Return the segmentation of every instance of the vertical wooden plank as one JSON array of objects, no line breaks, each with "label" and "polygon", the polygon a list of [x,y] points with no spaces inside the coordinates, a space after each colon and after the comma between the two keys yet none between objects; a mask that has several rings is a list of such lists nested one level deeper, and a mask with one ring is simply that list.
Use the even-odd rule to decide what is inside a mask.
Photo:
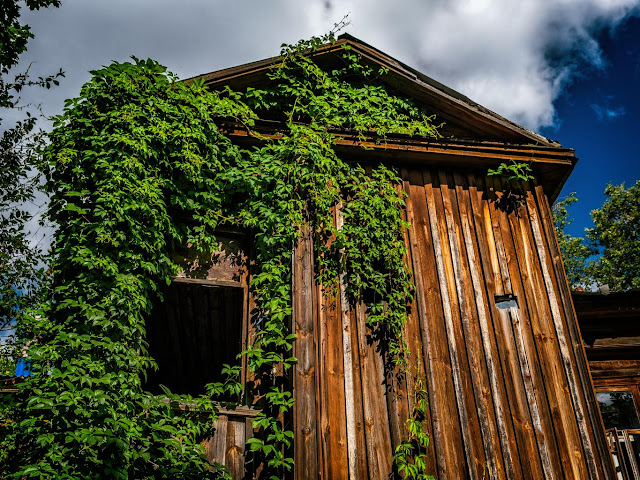
[{"label": "vertical wooden plank", "polygon": [[232,417],[227,425],[226,448],[225,462],[231,475],[233,480],[241,480],[244,476],[244,458],[245,436],[245,423],[243,418],[234,418]]},{"label": "vertical wooden plank", "polygon": [[[558,450],[555,440],[554,429],[550,422],[552,414],[549,410],[547,389],[542,375],[535,341],[531,327],[530,314],[536,312],[531,307],[523,288],[521,274],[518,263],[518,253],[514,246],[514,241],[506,214],[498,206],[494,200],[489,207],[505,292],[516,294],[520,306],[500,311],[504,318],[510,317],[523,379],[528,401],[539,452],[546,478],[555,478],[566,469],[569,473],[573,465],[564,456],[565,464],[561,469],[557,457]],[[487,180],[497,193],[501,191],[501,183],[492,178]],[[566,450],[559,452],[567,454]]]},{"label": "vertical wooden plank", "polygon": [[460,326],[460,314],[453,269],[451,252],[449,248],[444,207],[440,190],[433,187],[430,172],[424,171],[426,195],[431,227],[432,238],[436,260],[436,269],[438,276],[443,305],[446,332],[452,370],[456,402],[460,423],[464,449],[467,460],[467,472],[470,478],[475,479],[481,478],[485,460],[483,448],[477,434],[479,426],[477,417],[472,409],[474,402],[470,377],[468,373],[468,363]]},{"label": "vertical wooden plank", "polygon": [[[490,301],[490,310],[494,323],[496,344],[504,373],[505,389],[509,404],[518,446],[517,457],[521,460],[523,477],[531,479],[543,478],[543,468],[536,441],[528,395],[525,386],[522,367],[518,352],[517,344],[508,314],[497,309],[494,302]],[[488,198],[489,188],[483,191],[483,182],[470,175],[469,180],[469,192],[476,230],[479,240],[480,257],[489,297],[504,294],[502,266],[506,261],[503,249],[497,247],[502,244],[495,237],[501,233],[499,229],[495,230]]]},{"label": "vertical wooden plank", "polygon": [[575,362],[582,388],[585,395],[586,406],[596,450],[599,458],[596,462],[599,473],[601,468],[603,478],[615,478],[614,467],[606,440],[604,427],[595,395],[592,378],[590,373],[582,339],[577,324],[577,320],[566,275],[553,224],[550,205],[541,185],[534,188],[536,202],[540,213],[540,217],[547,242],[558,284],[571,344],[575,355]]},{"label": "vertical wooden plank", "polygon": [[[586,417],[586,409],[584,393],[579,382],[576,370],[576,360],[573,349],[569,345],[569,333],[565,325],[564,310],[561,314],[562,306],[558,297],[559,293],[557,281],[553,271],[547,243],[543,235],[540,218],[532,192],[528,190],[526,201],[529,222],[520,221],[521,225],[525,227],[527,236],[533,234],[533,239],[537,250],[539,265],[548,297],[551,310],[551,316],[561,357],[565,372],[575,417],[577,421],[579,432],[578,440],[581,440],[588,469],[593,478],[601,478],[603,473],[601,467],[600,462],[596,463],[592,433]],[[530,226],[531,232],[527,231]]]},{"label": "vertical wooden plank", "polygon": [[366,439],[365,424],[363,374],[364,370],[362,366],[363,360],[360,351],[360,346],[358,328],[358,324],[355,309],[349,309],[349,327],[351,334],[351,349],[353,353],[352,361],[353,361],[354,404],[356,435],[357,467],[357,478],[362,479],[369,478],[369,462]]},{"label": "vertical wooden plank", "polygon": [[317,404],[317,357],[315,331],[315,320],[313,258],[311,230],[306,222],[301,229],[301,237],[296,246],[293,257],[293,273],[292,284],[293,321],[297,337],[294,343],[294,355],[298,359],[294,373],[294,395],[295,401],[293,410],[294,420],[294,477],[299,480],[318,478],[321,470],[319,458]]},{"label": "vertical wooden plank", "polygon": [[[351,324],[349,313],[349,305],[346,292],[345,278],[345,273],[341,272],[339,280],[339,295],[340,315],[342,331],[341,336],[343,344],[344,386],[344,390],[347,442],[348,472],[350,479],[365,478],[359,475],[358,462],[358,455],[366,453],[361,448],[357,439],[356,422],[356,402],[354,382],[354,370]],[[342,205],[336,206],[336,227],[339,231],[343,228],[344,220],[342,214]],[[344,265],[344,249],[340,250],[340,263]]]},{"label": "vertical wooden plank", "polygon": [[481,439],[485,455],[484,465],[491,478],[505,478],[504,464],[497,431],[493,400],[489,386],[489,380],[484,352],[481,342],[481,336],[477,320],[478,316],[470,271],[460,215],[460,202],[457,196],[455,188],[448,187],[449,179],[445,172],[440,172],[440,188],[443,202],[457,296],[458,300],[463,337],[462,348],[466,349],[473,396],[475,400],[475,410],[480,428]]},{"label": "vertical wooden plank", "polygon": [[392,447],[388,413],[387,409],[384,372],[381,356],[379,352],[379,345],[371,330],[366,323],[365,305],[359,303],[356,307],[357,332],[359,344],[362,378],[362,392],[365,434],[369,472],[369,478],[385,478],[389,476],[392,470]]},{"label": "vertical wooden plank", "polygon": [[[394,365],[390,363],[382,362],[382,366],[384,371],[387,406],[388,411],[392,448],[392,455],[397,446],[402,442],[402,438],[404,434],[406,420],[409,414],[408,410],[406,380],[405,375],[400,366]],[[383,356],[386,357],[386,353],[382,352]]]},{"label": "vertical wooden plank", "polygon": [[[319,466],[318,477],[322,480],[326,480],[326,455],[325,446],[322,436],[322,390],[323,388],[321,374],[324,362],[321,352],[321,310],[322,303],[320,297],[320,289],[315,280],[315,274],[312,269],[312,279],[314,287],[312,290],[313,297],[312,302],[314,321],[314,333],[315,357],[316,373],[315,377],[316,387],[316,396],[315,403],[317,423],[318,466]],[[316,262],[311,249],[310,259],[312,268]],[[311,230],[309,237],[313,243],[313,234]],[[278,375],[285,375],[283,372]],[[284,422],[284,415],[281,420]],[[314,244],[310,243],[311,247]]]},{"label": "vertical wooden plank", "polygon": [[209,437],[202,441],[202,445],[204,446],[206,458],[211,465],[215,462],[216,448],[216,440],[215,433],[218,427],[218,418],[212,424],[213,430],[213,434]]},{"label": "vertical wooden plank", "polygon": [[407,217],[412,226],[409,233],[416,288],[416,302],[418,306],[420,330],[423,342],[423,356],[430,399],[429,403],[438,477],[442,479],[466,477],[467,467],[456,404],[443,310],[444,308],[436,267],[436,262],[431,230],[432,230],[426,198],[426,188],[422,172],[413,170],[408,173],[409,193],[407,204]]},{"label": "vertical wooden plank", "polygon": [[[404,334],[409,351],[407,353],[408,373],[405,377],[406,381],[409,415],[413,413],[414,403],[414,396],[416,392],[415,378],[419,378],[427,392],[427,400],[430,404],[431,399],[429,394],[427,376],[423,355],[423,343],[419,321],[419,306],[415,297],[406,322]],[[412,249],[415,243],[410,240],[416,236],[412,231],[415,227],[414,222],[413,208],[411,204],[410,191],[410,185],[408,179],[408,171],[404,168],[401,173],[403,181],[402,188],[407,197],[404,218],[409,224],[409,228],[405,230],[404,235],[405,247],[407,251],[407,261],[413,272],[413,282],[416,287],[416,298],[418,294],[418,289],[423,287],[421,277],[419,288],[417,277],[421,276],[421,272],[416,272],[419,267],[418,260],[414,260],[414,255],[419,258],[419,252]],[[431,440],[427,448],[425,461],[427,473],[435,475],[437,470],[433,437],[433,427],[430,408],[427,408],[425,418],[423,422]],[[407,433],[405,428],[402,434],[406,437]]]},{"label": "vertical wooden plank", "polygon": [[219,415],[217,421],[217,426],[214,435],[214,442],[215,446],[214,461],[222,465],[227,465],[226,460],[227,426],[228,428],[228,417],[225,415]]},{"label": "vertical wooden plank", "polygon": [[478,243],[482,243],[484,239],[476,234],[469,189],[465,187],[466,180],[459,174],[455,174],[455,179],[461,224],[461,234],[464,239],[476,308],[479,331],[488,376],[487,380],[493,401],[500,449],[502,453],[506,479],[522,478],[522,474],[512,422],[508,417],[509,413],[508,401],[504,391],[504,382],[499,362],[499,354],[493,333],[490,315],[490,306],[485,287],[485,282],[493,282],[491,272],[487,272],[486,278],[483,274]]},{"label": "vertical wooden plank", "polygon": [[321,403],[320,410],[320,435],[323,455],[322,460],[325,479],[348,479],[348,472],[347,441],[346,436],[347,422],[345,408],[345,390],[342,345],[342,322],[338,311],[339,305],[336,296],[318,286],[319,352],[319,374],[320,386],[319,390]]}]

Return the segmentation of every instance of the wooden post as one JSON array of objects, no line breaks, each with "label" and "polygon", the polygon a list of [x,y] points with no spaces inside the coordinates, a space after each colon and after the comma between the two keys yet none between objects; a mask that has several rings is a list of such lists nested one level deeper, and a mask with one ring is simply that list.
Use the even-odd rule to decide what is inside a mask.
[{"label": "wooden post", "polygon": [[295,249],[293,257],[292,293],[294,331],[297,337],[294,343],[294,354],[298,361],[295,367],[293,392],[295,401],[294,406],[294,478],[302,480],[319,478],[320,466],[318,444],[318,415],[316,402],[318,397],[317,382],[317,348],[314,328],[315,324],[313,253],[312,233],[309,224],[304,224],[301,230],[301,236]]}]

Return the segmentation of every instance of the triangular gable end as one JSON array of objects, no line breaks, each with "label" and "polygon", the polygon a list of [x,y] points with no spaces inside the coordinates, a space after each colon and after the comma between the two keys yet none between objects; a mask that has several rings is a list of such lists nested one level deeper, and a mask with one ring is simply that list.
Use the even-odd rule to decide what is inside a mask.
[{"label": "triangular gable end", "polygon": [[[383,66],[389,71],[381,77],[382,81],[399,94],[410,98],[427,111],[436,115],[435,124],[445,123],[440,131],[443,138],[451,140],[494,142],[521,145],[535,145],[549,147],[561,147],[557,143],[512,122],[484,107],[456,91],[447,87],[375,48],[348,34],[342,34],[334,44],[327,44],[317,49],[312,55],[320,61],[332,63],[345,45],[349,46],[353,52],[361,56],[363,62],[376,70]],[[227,85],[235,89],[243,89],[249,86],[259,87],[268,83],[266,75],[269,69],[279,61],[280,57],[270,58],[198,76],[203,79],[212,88]]]}]

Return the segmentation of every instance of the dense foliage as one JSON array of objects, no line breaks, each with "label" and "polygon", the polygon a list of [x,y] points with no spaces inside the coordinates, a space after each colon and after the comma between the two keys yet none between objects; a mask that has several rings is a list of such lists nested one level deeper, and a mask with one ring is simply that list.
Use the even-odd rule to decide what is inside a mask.
[{"label": "dense foliage", "polygon": [[[165,202],[182,189],[187,192],[179,198],[197,208],[209,201],[205,180],[207,173],[220,164],[214,125],[210,118],[211,99],[183,86],[174,86],[162,68],[150,62],[134,65],[117,65],[95,73],[94,80],[82,88],[81,98],[68,102],[65,117],[58,119],[46,155],[47,186],[51,197],[50,217],[58,226],[54,243],[53,294],[43,314],[19,325],[22,338],[38,337],[38,342],[30,348],[33,376],[27,379],[20,394],[13,399],[19,405],[1,433],[3,443],[13,440],[17,448],[4,450],[11,464],[2,467],[3,475],[11,473],[17,478],[118,478],[193,477],[208,473],[203,454],[198,448],[198,435],[205,434],[207,405],[199,413],[177,410],[142,392],[141,381],[152,361],[145,355],[144,315],[150,308],[156,286],[172,269],[163,247],[180,226],[169,221]],[[202,184],[202,194],[189,187]],[[179,125],[192,125],[182,132]]]},{"label": "dense foliage", "polygon": [[626,189],[624,184],[615,186],[610,184],[605,188],[606,199],[601,208],[593,210],[591,214],[595,227],[586,230],[586,238],[570,236],[564,230],[571,222],[567,208],[578,200],[573,193],[553,206],[553,217],[559,244],[571,288],[590,288],[595,285],[607,286],[611,291],[622,291],[640,288],[640,180],[634,185]]},{"label": "dense foliage", "polygon": [[[27,105],[21,105],[19,95],[24,88],[31,86],[49,87],[58,82],[57,77],[61,76],[62,72],[52,76],[31,79],[26,71],[11,75],[9,71],[17,65],[20,55],[26,50],[28,41],[33,36],[28,25],[20,22],[21,1],[7,0],[0,2],[0,108],[5,110],[0,114],[20,119],[7,125],[0,117],[0,337],[0,374],[9,374],[16,370],[11,353],[12,346],[6,337],[13,329],[14,324],[26,310],[40,302],[38,286],[42,284],[44,272],[41,268],[43,253],[30,236],[27,225],[32,218],[35,207],[31,204],[39,180],[34,167],[37,152],[42,139],[35,129],[36,118],[29,110]],[[29,0],[23,3],[32,10],[50,6],[59,7],[59,0]]]},{"label": "dense foliage", "polygon": [[[183,408],[154,396],[143,390],[144,373],[156,363],[147,354],[145,319],[153,304],[162,300],[159,288],[179,270],[170,253],[184,243],[205,252],[216,246],[216,230],[222,226],[247,229],[254,243],[256,270],[251,283],[260,310],[256,341],[243,353],[260,389],[262,414],[253,422],[258,431],[249,448],[267,467],[263,473],[280,479],[292,468],[290,410],[294,400],[285,374],[296,361],[292,356],[291,257],[302,228],[311,228],[315,243],[318,281],[330,287],[343,275],[349,301],[366,303],[370,328],[380,337],[391,360],[403,364],[403,326],[413,293],[403,240],[402,199],[396,173],[382,165],[369,172],[335,154],[333,130],[350,131],[359,136],[377,135],[381,142],[388,133],[437,136],[430,119],[408,101],[390,94],[377,79],[378,74],[345,49],[340,67],[325,71],[308,54],[332,35],[283,48],[282,62],[270,71],[271,87],[260,90],[210,92],[198,81],[180,83],[153,60],[114,64],[96,72],[58,119],[43,164],[51,200],[49,216],[58,226],[54,244],[53,297],[41,314],[21,323],[19,332],[24,339],[37,335],[37,346],[30,348],[34,373],[9,400],[15,407],[0,425],[0,478],[207,478],[225,475],[221,469],[210,471],[199,442],[208,435],[216,410],[211,398],[227,388],[237,394],[238,382],[209,385],[210,396],[182,398]],[[242,124],[249,134],[262,139],[262,147],[243,151],[218,129],[221,121]],[[282,119],[282,134],[276,139],[264,138],[254,130],[255,120],[267,114]],[[423,448],[425,440],[419,411],[411,423]],[[345,226],[337,228],[332,215],[340,205]],[[405,446],[398,459],[411,455],[422,455]],[[419,462],[404,458],[404,463],[420,466]],[[416,404],[425,409],[426,398]]]},{"label": "dense foliage", "polygon": [[613,290],[621,291],[640,288],[640,179],[635,184],[626,189],[624,184],[616,185],[609,184],[605,190],[606,199],[601,208],[592,211],[591,214],[595,227],[587,230],[587,237],[602,255],[595,259],[590,266],[590,272],[594,280],[599,284],[606,284]]}]

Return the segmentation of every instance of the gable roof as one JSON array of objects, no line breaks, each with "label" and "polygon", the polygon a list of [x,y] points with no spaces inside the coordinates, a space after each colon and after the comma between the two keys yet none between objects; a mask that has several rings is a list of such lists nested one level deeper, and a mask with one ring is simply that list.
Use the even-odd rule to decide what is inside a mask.
[{"label": "gable roof", "polygon": [[[444,138],[460,140],[476,140],[555,147],[560,147],[559,144],[510,121],[467,97],[356,38],[347,34],[342,34],[334,44],[327,44],[310,53],[316,61],[330,64],[339,58],[338,54],[346,44],[360,56],[363,63],[377,70],[381,67],[386,67],[389,71],[380,77],[383,82],[400,94],[413,100],[428,112],[436,116],[435,124],[445,123],[439,131]],[[206,84],[212,87],[227,85],[235,89],[239,89],[267,84],[268,80],[266,75],[269,69],[280,61],[282,57],[273,57],[265,59],[197,76],[204,79]]]},{"label": "gable roof", "polygon": [[[456,164],[479,169],[495,168],[500,162],[511,160],[532,162],[534,173],[539,176],[544,189],[552,203],[556,199],[577,161],[574,151],[510,121],[476,102],[349,34],[342,34],[335,43],[322,45],[308,54],[321,66],[330,67],[341,65],[343,46],[349,46],[352,53],[358,54],[362,63],[377,71],[384,66],[388,72],[377,77],[395,93],[411,99],[427,112],[435,115],[435,124],[445,123],[438,130],[442,138],[422,138],[390,135],[384,139],[383,152],[366,151],[367,159],[372,160],[376,153],[387,160],[400,159],[403,163]],[[213,89],[220,89],[226,86],[239,91],[248,87],[261,88],[269,85],[268,72],[283,59],[277,56],[197,76],[186,80],[203,79],[206,85]],[[354,137],[338,135],[337,146],[355,156],[359,155],[353,147],[364,144]],[[261,121],[259,127],[262,133],[278,135],[278,126],[271,121]],[[240,138],[246,134],[242,129],[234,130],[232,125],[229,132]],[[375,138],[367,145],[375,150],[381,148]]]}]

